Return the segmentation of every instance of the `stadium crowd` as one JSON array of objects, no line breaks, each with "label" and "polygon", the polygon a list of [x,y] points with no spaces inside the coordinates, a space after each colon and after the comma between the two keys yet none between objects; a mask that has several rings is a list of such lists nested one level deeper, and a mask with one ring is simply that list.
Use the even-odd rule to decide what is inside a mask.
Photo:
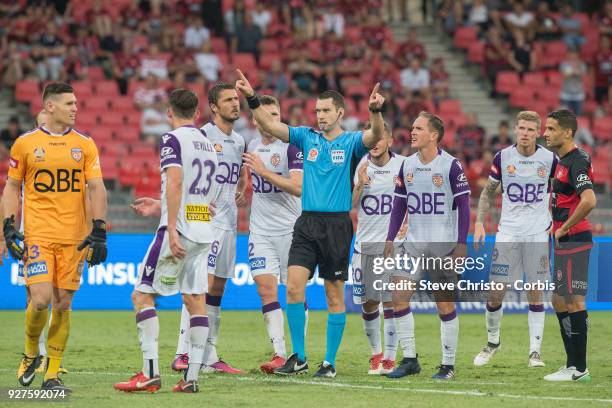
[{"label": "stadium crowd", "polygon": [[[410,153],[410,125],[421,110],[437,112],[447,123],[443,146],[468,164],[467,174],[476,195],[485,181],[494,150],[511,143],[512,124],[500,123],[498,135],[487,135],[475,113],[463,113],[460,101],[449,96],[449,76],[441,58],[431,60],[413,28],[402,41],[395,41],[388,24],[390,4],[405,11],[407,2],[390,0],[279,0],[253,1],[147,0],[27,1],[0,1],[0,69],[2,86],[13,89],[17,102],[28,103],[33,116],[41,109],[40,90],[44,83],[55,80],[71,81],[81,107],[76,127],[93,135],[101,149],[105,178],[121,187],[134,188],[136,196],[159,196],[158,139],[169,127],[165,114],[168,91],[177,87],[189,87],[200,96],[204,121],[210,117],[205,94],[215,81],[235,82],[235,68],[240,66],[259,93],[269,93],[281,98],[283,120],[293,125],[306,121],[315,124],[312,96],[328,88],[344,93],[349,108],[344,124],[347,129],[360,128],[369,117],[365,101],[373,84],[379,82],[386,101],[384,116],[395,132],[394,149],[403,154]],[[492,96],[509,95],[511,107],[535,110],[545,117],[549,110],[563,103],[580,115],[580,141],[596,152],[596,172],[608,179],[609,138],[612,133],[611,97],[612,55],[609,38],[612,31],[612,3],[590,1],[564,3],[551,1],[444,0],[436,12],[437,19],[452,36],[456,47],[467,50],[469,61],[481,64],[483,74],[492,84]],[[2,172],[6,171],[6,152],[21,125],[14,121],[2,135]],[[245,114],[234,127],[248,142],[257,132]],[[575,13],[574,3],[589,12]]]}]

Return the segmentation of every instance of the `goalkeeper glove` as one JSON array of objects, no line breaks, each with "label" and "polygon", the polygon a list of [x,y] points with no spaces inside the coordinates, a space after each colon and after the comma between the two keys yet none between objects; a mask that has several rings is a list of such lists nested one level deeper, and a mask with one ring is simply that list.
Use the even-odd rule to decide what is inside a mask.
[{"label": "goalkeeper glove", "polygon": [[23,260],[24,256],[24,250],[17,240],[24,241],[24,235],[15,228],[15,216],[12,214],[10,218],[5,218],[3,224],[3,229],[4,237],[6,244],[7,248],[12,256],[15,260]]},{"label": "goalkeeper glove", "polygon": [[79,252],[89,246],[87,250],[85,258],[90,266],[97,265],[105,261],[107,257],[106,234],[106,225],[104,220],[92,220],[93,224],[92,231],[78,247]]}]

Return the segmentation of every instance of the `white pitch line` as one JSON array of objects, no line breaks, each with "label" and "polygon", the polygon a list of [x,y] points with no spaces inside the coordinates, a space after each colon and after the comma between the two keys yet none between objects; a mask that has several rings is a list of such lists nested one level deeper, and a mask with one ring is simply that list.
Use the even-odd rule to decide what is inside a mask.
[{"label": "white pitch line", "polygon": [[[450,390],[419,388],[391,387],[380,385],[349,384],[345,383],[319,381],[311,380],[302,380],[291,378],[276,377],[266,378],[239,376],[220,376],[216,378],[235,379],[239,381],[264,382],[273,382],[291,384],[309,385],[329,387],[377,390],[382,391],[390,390],[395,391],[434,394],[440,394],[483,397],[495,397],[530,400],[546,400],[563,401],[586,402],[598,402],[612,404],[612,399],[583,398],[567,397],[540,396],[513,394],[460,390]],[[71,373],[85,375],[97,375],[120,376],[133,375],[133,373],[121,372],[103,372],[81,371],[70,371],[68,375]],[[15,370],[5,369],[0,369],[0,372],[12,372]],[[481,383],[483,385],[496,384],[498,383]],[[457,383],[455,380],[450,383]]]}]

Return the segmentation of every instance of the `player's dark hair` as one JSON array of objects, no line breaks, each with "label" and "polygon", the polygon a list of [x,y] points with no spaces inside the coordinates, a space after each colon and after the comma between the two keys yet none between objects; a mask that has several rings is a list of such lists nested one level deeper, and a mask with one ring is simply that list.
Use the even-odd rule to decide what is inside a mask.
[{"label": "player's dark hair", "polygon": [[279,100],[275,97],[271,95],[259,95],[259,98],[261,105],[274,105],[278,107],[280,110],[280,104]]},{"label": "player's dark hair", "polygon": [[560,109],[550,112],[548,115],[548,117],[556,120],[561,128],[565,130],[571,129],[571,135],[573,139],[577,129],[577,119],[575,113],[567,109]]},{"label": "player's dark hair", "polygon": [[179,88],[172,91],[169,96],[169,103],[173,113],[177,116],[183,119],[189,119],[193,118],[199,103],[198,96],[192,91],[188,89]]},{"label": "player's dark hair", "polygon": [[344,98],[339,92],[332,90],[327,90],[323,92],[318,96],[319,101],[320,100],[328,99],[332,99],[332,102],[336,109],[343,108],[346,112],[346,106]]},{"label": "player's dark hair", "polygon": [[[383,120],[383,122],[384,132],[388,134],[390,136],[392,136],[392,130],[390,126],[387,122]],[[367,130],[371,129],[371,122],[368,121],[365,126],[363,130]]]},{"label": "player's dark hair", "polygon": [[235,90],[235,86],[231,84],[221,82],[216,84],[212,87],[210,89],[208,92],[208,103],[217,105],[221,92],[225,90]]},{"label": "player's dark hair", "polygon": [[60,82],[55,82],[48,84],[45,88],[43,92],[43,102],[45,102],[49,97],[66,93],[74,93],[74,90],[69,84]]},{"label": "player's dark hair", "polygon": [[434,114],[430,113],[426,111],[421,111],[418,116],[426,118],[428,121],[428,127],[431,132],[438,132],[438,137],[437,142],[439,143],[442,139],[444,135],[444,124],[441,118]]}]

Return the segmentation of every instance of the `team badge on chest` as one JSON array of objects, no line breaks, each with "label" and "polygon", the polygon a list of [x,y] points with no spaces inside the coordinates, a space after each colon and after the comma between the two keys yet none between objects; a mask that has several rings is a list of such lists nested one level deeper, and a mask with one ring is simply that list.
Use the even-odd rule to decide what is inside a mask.
[{"label": "team badge on chest", "polygon": [[72,148],[71,151],[71,157],[78,163],[82,160],[83,154],[82,149],[78,148]]},{"label": "team badge on chest", "polygon": [[281,161],[281,158],[279,154],[277,153],[275,153],[271,156],[270,161],[271,165],[274,167],[278,167]]},{"label": "team badge on chest", "polygon": [[432,181],[435,186],[439,188],[440,187],[443,185],[443,177],[440,173],[436,173],[432,175]]},{"label": "team badge on chest", "polygon": [[546,167],[542,166],[537,169],[537,173],[539,177],[544,178],[547,176],[547,171]]}]

